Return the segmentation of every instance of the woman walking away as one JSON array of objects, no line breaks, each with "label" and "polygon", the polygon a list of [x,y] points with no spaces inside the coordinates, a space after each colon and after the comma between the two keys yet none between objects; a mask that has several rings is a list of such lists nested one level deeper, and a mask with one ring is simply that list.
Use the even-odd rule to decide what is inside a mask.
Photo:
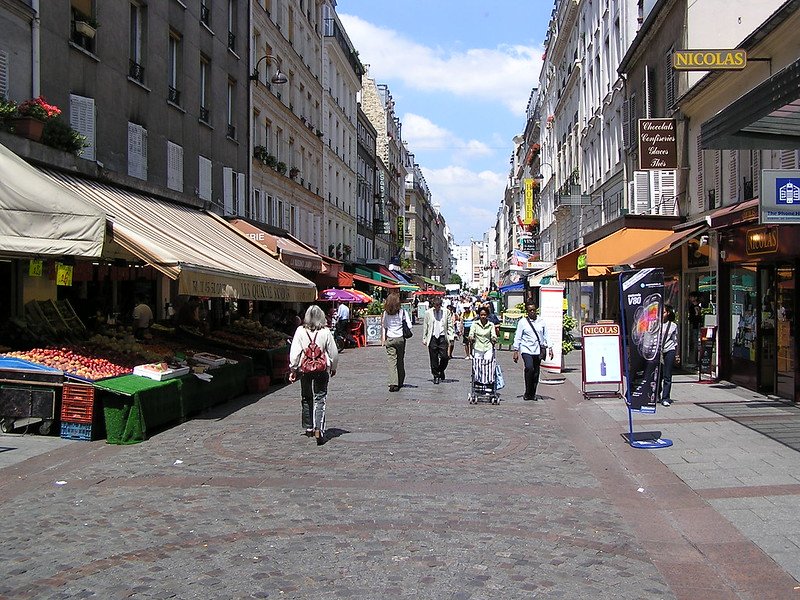
[{"label": "woman walking away", "polygon": [[473,352],[473,356],[478,359],[483,360],[487,351],[493,348],[497,340],[497,336],[494,324],[489,321],[489,308],[483,305],[478,312],[479,319],[473,322],[468,335]]},{"label": "woman walking away", "polygon": [[306,435],[315,437],[319,446],[325,442],[326,404],[329,378],[335,376],[338,360],[338,353],[333,334],[328,327],[325,314],[319,306],[313,305],[307,309],[303,323],[295,332],[290,349],[290,382],[295,381],[299,377],[301,384],[302,424]]},{"label": "woman walking away", "polygon": [[399,294],[391,293],[387,298],[384,306],[385,310],[382,316],[382,344],[386,349],[388,365],[388,376],[389,392],[398,392],[403,386],[405,376],[404,359],[406,344],[406,340],[403,336],[403,321],[411,328],[411,323],[405,311],[401,308]]},{"label": "woman walking away", "polygon": [[662,406],[670,406],[672,402],[671,398],[672,374],[674,365],[678,342],[677,338],[678,328],[675,322],[675,312],[673,307],[666,303],[663,310],[661,338],[662,338],[662,353],[663,357],[662,374]]},{"label": "woman walking away", "polygon": [[525,390],[523,400],[528,401],[537,400],[536,391],[539,379],[541,362],[545,354],[549,349],[549,358],[553,359],[553,350],[549,346],[546,327],[543,319],[537,315],[537,306],[533,303],[526,303],[527,317],[518,321],[513,346],[513,359],[516,364],[521,353],[524,365]]}]

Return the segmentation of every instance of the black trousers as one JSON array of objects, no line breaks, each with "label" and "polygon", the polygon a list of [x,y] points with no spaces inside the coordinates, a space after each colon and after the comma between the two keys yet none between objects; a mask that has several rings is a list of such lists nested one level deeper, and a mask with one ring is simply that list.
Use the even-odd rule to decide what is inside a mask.
[{"label": "black trousers", "polygon": [[522,355],[524,366],[524,373],[525,387],[524,398],[532,399],[532,400],[536,398],[536,392],[539,380],[540,374],[541,358],[537,355],[532,355],[523,353]]},{"label": "black trousers", "polygon": [[431,371],[434,377],[444,378],[446,369],[449,361],[449,343],[445,335],[442,335],[437,338],[431,337],[428,347],[430,360]]}]

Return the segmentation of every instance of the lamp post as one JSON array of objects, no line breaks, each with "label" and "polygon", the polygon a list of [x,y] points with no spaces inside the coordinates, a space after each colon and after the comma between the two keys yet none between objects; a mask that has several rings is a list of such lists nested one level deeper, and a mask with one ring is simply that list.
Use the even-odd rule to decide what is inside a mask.
[{"label": "lamp post", "polygon": [[257,86],[260,79],[260,77],[258,69],[262,61],[267,59],[274,60],[277,64],[276,72],[270,79],[270,83],[280,85],[288,82],[288,78],[280,69],[281,60],[273,55],[268,54],[260,58],[257,62],[252,73],[249,77],[250,81],[255,81]]}]

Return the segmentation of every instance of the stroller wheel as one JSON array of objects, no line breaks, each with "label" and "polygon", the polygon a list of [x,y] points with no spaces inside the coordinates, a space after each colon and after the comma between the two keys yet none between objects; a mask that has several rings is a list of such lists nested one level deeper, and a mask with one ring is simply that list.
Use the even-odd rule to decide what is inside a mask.
[{"label": "stroller wheel", "polygon": [[475,397],[471,394],[469,395],[468,396],[468,400],[470,404],[475,404]]},{"label": "stroller wheel", "polygon": [[499,400],[497,396],[493,396],[491,399],[491,403],[495,405],[499,404]]}]

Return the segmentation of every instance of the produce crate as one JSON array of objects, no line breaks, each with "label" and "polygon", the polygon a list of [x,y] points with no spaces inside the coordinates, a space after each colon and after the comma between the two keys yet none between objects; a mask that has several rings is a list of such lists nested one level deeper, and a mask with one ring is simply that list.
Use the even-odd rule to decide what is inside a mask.
[{"label": "produce crate", "polygon": [[96,427],[91,424],[67,422],[63,421],[61,423],[60,438],[65,439],[87,441],[91,441],[94,439],[93,435],[96,431]]},{"label": "produce crate", "polygon": [[92,424],[95,419],[95,390],[93,386],[83,384],[71,383],[65,383],[63,387],[61,413],[61,421],[65,422],[87,424]]}]

